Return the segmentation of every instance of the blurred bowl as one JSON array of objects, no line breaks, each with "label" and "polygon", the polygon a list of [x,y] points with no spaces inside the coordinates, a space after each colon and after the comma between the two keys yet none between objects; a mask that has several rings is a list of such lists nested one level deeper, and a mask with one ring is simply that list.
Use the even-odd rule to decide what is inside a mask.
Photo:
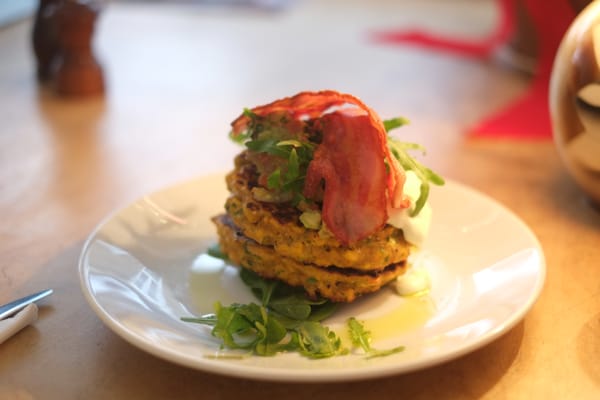
[{"label": "blurred bowl", "polygon": [[551,77],[549,98],[554,140],[561,158],[570,174],[583,190],[596,204],[600,204],[600,0],[589,4],[576,18],[565,35],[557,52]]}]

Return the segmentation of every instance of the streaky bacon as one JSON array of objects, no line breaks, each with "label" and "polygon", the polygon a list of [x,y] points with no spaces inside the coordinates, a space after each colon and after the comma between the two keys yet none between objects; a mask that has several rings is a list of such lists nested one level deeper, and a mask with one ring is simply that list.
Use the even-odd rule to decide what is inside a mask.
[{"label": "streaky bacon", "polygon": [[[361,102],[352,96],[339,93],[335,91],[327,90],[328,91],[311,92],[309,91],[301,92],[293,96],[277,100],[265,105],[258,106],[251,109],[252,112],[260,116],[265,116],[272,113],[280,111],[286,111],[290,113],[292,117],[298,119],[305,118],[310,119],[319,117],[324,111],[332,107],[339,106],[349,103]],[[247,127],[250,118],[243,114],[231,123],[234,136],[244,131]]]},{"label": "streaky bacon", "polygon": [[349,116],[340,111],[324,115],[321,119],[323,130],[323,141],[314,153],[314,157],[308,168],[303,195],[312,198],[320,188],[321,179],[325,180],[325,190],[323,196],[322,218],[327,227],[342,244],[353,243],[374,233],[383,227],[387,221],[386,170],[384,155],[377,136],[364,133],[370,129],[371,124],[368,114]]},{"label": "streaky bacon", "polygon": [[[393,208],[403,208],[409,206],[402,193],[406,174],[391,154],[387,145],[387,134],[381,120],[375,112],[354,96],[331,90],[315,92],[307,91],[266,104],[252,108],[252,112],[260,116],[265,116],[274,112],[285,111],[295,119],[321,119],[323,131],[323,143],[316,149],[314,158],[309,165],[305,183],[305,195],[310,198],[320,185],[321,180],[325,181],[322,216],[327,227],[343,244],[349,244],[365,238],[380,229],[387,221],[387,203]],[[243,114],[232,122],[232,134],[238,135],[247,129],[250,118]],[[386,162],[390,171],[386,171]]]}]

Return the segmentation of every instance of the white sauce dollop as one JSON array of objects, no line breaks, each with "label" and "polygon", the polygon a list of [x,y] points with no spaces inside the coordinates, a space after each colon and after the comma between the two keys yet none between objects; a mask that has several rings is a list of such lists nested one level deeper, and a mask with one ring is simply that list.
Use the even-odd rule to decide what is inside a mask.
[{"label": "white sauce dollop", "polygon": [[395,284],[395,288],[397,293],[402,296],[410,296],[427,293],[431,287],[431,280],[428,271],[423,268],[411,267],[405,273],[397,278]]},{"label": "white sauce dollop", "polygon": [[414,210],[415,204],[420,194],[420,189],[421,181],[413,171],[406,171],[406,181],[404,185],[404,193],[411,201],[411,206],[407,209],[388,209],[388,223],[398,229],[402,229],[406,240],[410,243],[418,247],[422,246],[429,230],[432,216],[432,208],[427,202],[416,217],[411,217],[410,212]]}]

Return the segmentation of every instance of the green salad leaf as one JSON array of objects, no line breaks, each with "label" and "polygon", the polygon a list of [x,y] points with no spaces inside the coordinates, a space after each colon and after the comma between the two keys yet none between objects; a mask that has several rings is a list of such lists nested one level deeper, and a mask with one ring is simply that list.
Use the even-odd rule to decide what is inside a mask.
[{"label": "green salad leaf", "polygon": [[405,125],[409,123],[410,122],[406,119],[402,117],[397,117],[392,119],[384,120],[383,123],[384,127],[386,131],[387,132]]},{"label": "green salad leaf", "polygon": [[[215,303],[215,312],[197,317],[183,317],[182,321],[212,326],[211,334],[221,340],[223,347],[247,351],[252,354],[263,356],[272,356],[282,352],[297,352],[309,358],[324,358],[347,354],[351,352],[338,335],[321,321],[332,315],[339,305],[324,299],[309,299],[301,289],[289,286],[277,281],[265,279],[253,272],[246,269],[240,269],[241,280],[246,284],[261,303],[240,304],[236,303],[226,306],[219,302]],[[380,357],[397,353],[403,350],[401,346],[386,350],[376,350],[371,347],[371,335],[356,318],[351,318],[346,321],[351,340],[351,348],[361,348],[367,358]]]},{"label": "green salad leaf", "polygon": [[207,254],[213,257],[225,260],[227,259],[227,255],[222,251],[218,243],[213,244],[215,245],[210,246],[207,250]]},{"label": "green salad leaf", "polygon": [[224,347],[251,351],[254,355],[271,356],[284,351],[296,351],[310,358],[322,358],[347,353],[338,336],[327,327],[321,324],[321,320],[331,315],[336,309],[335,304],[322,299],[316,300],[309,299],[299,290],[272,280],[267,280],[246,269],[240,269],[241,280],[246,284],[261,303],[240,304],[236,303],[226,306],[218,302],[215,305],[215,313],[195,318],[182,318],[183,321],[212,326],[211,334],[221,340]]},{"label": "green salad leaf", "polygon": [[275,280],[268,280],[262,279],[259,275],[248,270],[244,268],[240,272],[240,277],[244,283],[248,286],[256,297],[261,300],[261,304],[265,306],[269,304],[273,293],[278,284]]},{"label": "green salad leaf", "polygon": [[269,189],[284,193],[291,193],[296,203],[302,200],[306,200],[302,195],[308,166],[313,157],[314,145],[308,142],[304,143],[293,140],[285,140],[265,139],[256,144],[257,140],[251,140],[246,143],[247,148],[254,151],[272,155],[284,160],[283,167],[277,167],[267,178],[267,185]]},{"label": "green salad leaf", "polygon": [[426,203],[430,189],[430,183],[437,185],[444,185],[444,179],[430,169],[424,166],[409,154],[410,151],[417,150],[425,154],[425,148],[419,144],[413,143],[403,142],[390,136],[389,131],[407,124],[408,120],[401,118],[396,118],[383,121],[384,125],[388,134],[388,146],[390,151],[397,160],[402,168],[406,171],[413,171],[421,182],[420,189],[420,194],[410,215],[412,217],[417,216]]},{"label": "green salad leaf", "polygon": [[[289,126],[289,119],[286,113],[274,113],[264,116],[260,116],[248,109],[244,109],[244,114],[249,121],[245,131],[237,134],[230,133],[230,138],[237,143],[243,145],[252,152],[268,154],[276,159],[275,165],[280,165],[267,176],[267,188],[284,194],[291,194],[295,204],[306,200],[302,194],[308,165],[313,158],[315,144],[311,142],[307,138],[308,133],[304,131],[310,124]],[[302,136],[306,139],[299,140]]]},{"label": "green salad leaf", "polygon": [[368,359],[377,357],[381,357],[390,355],[404,351],[405,347],[404,346],[400,346],[385,350],[378,350],[371,347],[371,332],[366,330],[363,324],[353,317],[348,319],[347,324],[351,340],[354,347],[361,348],[367,356]]},{"label": "green salad leaf", "polygon": [[316,321],[304,321],[294,330],[298,345],[298,351],[305,356],[312,358],[325,358],[348,353],[347,349],[343,347],[341,340],[337,335],[326,326]]}]

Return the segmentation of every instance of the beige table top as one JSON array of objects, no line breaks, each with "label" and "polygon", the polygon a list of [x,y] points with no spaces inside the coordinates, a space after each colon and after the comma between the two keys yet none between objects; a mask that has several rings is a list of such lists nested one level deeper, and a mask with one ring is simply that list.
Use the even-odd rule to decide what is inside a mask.
[{"label": "beige table top", "polygon": [[[39,89],[33,77],[34,65],[29,46],[30,20],[0,30],[0,245],[0,303],[48,287],[55,289],[54,295],[42,303],[40,320],[0,346],[0,397],[25,399],[166,398],[284,398],[402,398],[524,398],[599,398],[600,385],[600,215],[592,209],[562,167],[551,141],[527,142],[470,140],[464,135],[468,127],[524,91],[526,78],[492,63],[457,58],[410,48],[378,46],[365,40],[368,29],[419,25],[457,34],[484,34],[495,16],[489,1],[396,1],[298,1],[282,12],[175,5],[110,4],[101,17],[95,44],[107,74],[108,90],[104,98],[76,102],[56,98],[49,89]],[[547,280],[540,298],[522,322],[497,340],[475,352],[439,366],[404,375],[357,382],[322,384],[267,383],[214,375],[170,364],[130,345],[106,327],[86,303],[78,285],[77,260],[86,236],[105,215],[149,192],[214,171],[228,170],[238,149],[225,138],[230,120],[243,108],[304,90],[330,88],[356,94],[385,117],[405,115],[413,122],[405,131],[406,138],[422,142],[428,149],[427,163],[447,177],[471,186],[497,199],[521,217],[537,235],[547,256]]]}]

